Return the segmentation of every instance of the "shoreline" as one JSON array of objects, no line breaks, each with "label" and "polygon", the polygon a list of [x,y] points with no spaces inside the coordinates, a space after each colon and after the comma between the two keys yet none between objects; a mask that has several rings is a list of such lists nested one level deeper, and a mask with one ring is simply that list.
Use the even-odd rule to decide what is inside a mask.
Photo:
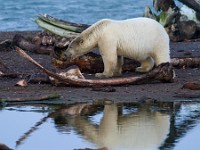
[{"label": "shoreline", "polygon": [[[26,87],[21,87],[15,86],[16,82],[24,77],[12,78],[4,78],[0,77],[0,97],[1,99],[26,97],[46,95],[56,93],[61,95],[60,99],[53,102],[56,103],[67,103],[86,102],[90,102],[94,100],[103,99],[109,99],[115,102],[125,102],[138,101],[148,99],[159,100],[163,101],[168,100],[180,100],[182,99],[189,100],[193,99],[200,100],[200,95],[199,90],[182,89],[183,85],[188,82],[196,82],[200,83],[200,67],[196,68],[175,69],[176,75],[177,76],[174,83],[162,83],[150,84],[136,85],[118,86],[114,86],[115,92],[94,91],[90,88],[80,87],[57,87],[50,84],[30,84]],[[6,51],[4,50],[0,50],[0,59],[7,67],[16,72],[21,73],[35,73],[40,72],[37,68],[25,60],[21,57],[13,50]],[[200,43],[197,39],[197,41],[170,43],[171,51],[171,57],[200,57]],[[12,39],[15,34],[20,34],[26,37],[32,37],[36,35],[39,31],[4,31],[0,33],[0,42],[7,39]],[[28,52],[30,56],[40,63],[45,67],[51,69],[51,61],[49,55],[36,54]],[[52,103],[53,101],[47,101],[47,103]]]}]

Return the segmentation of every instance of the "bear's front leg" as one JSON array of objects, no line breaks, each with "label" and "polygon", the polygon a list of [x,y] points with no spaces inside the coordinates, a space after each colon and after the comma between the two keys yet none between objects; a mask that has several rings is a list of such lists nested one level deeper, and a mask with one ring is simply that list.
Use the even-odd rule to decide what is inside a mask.
[{"label": "bear's front leg", "polygon": [[118,56],[117,59],[117,65],[114,71],[114,75],[112,75],[118,77],[122,75],[122,68],[124,61],[124,60],[123,56]]},{"label": "bear's front leg", "polygon": [[[97,73],[96,72],[95,77],[100,78],[109,78],[115,76],[115,73],[119,73],[120,72],[116,72],[118,62],[117,64],[117,55],[104,55],[106,54],[102,55],[103,62],[104,64],[104,72],[102,73]],[[121,72],[120,73],[121,75]]]}]

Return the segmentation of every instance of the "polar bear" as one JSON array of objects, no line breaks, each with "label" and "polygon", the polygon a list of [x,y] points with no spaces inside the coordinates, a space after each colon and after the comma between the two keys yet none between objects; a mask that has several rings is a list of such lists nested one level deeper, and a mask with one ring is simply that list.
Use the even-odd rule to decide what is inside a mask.
[{"label": "polar bear", "polygon": [[65,58],[75,58],[89,52],[94,49],[98,47],[103,60],[104,65],[104,69],[103,73],[96,73],[95,76],[99,78],[106,78],[114,76],[120,76],[122,72],[123,58],[124,57],[136,60],[140,62],[141,66],[135,69],[139,72],[148,72],[153,68],[155,63],[156,66],[162,63],[170,62],[169,37],[163,26],[156,21],[152,19],[141,17],[137,18],[124,20],[118,20],[104,19],[97,22],[85,30],[69,44],[68,48],[64,51]]}]

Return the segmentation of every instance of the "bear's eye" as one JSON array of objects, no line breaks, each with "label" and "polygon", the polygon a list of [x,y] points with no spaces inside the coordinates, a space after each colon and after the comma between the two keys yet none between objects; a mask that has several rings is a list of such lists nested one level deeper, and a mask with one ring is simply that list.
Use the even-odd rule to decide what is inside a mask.
[{"label": "bear's eye", "polygon": [[84,40],[82,39],[80,39],[80,43],[83,44],[84,42]]}]

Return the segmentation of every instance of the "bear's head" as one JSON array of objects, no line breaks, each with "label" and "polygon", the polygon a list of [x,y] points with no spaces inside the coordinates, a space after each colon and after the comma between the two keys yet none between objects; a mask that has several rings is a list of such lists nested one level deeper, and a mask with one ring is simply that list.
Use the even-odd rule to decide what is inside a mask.
[{"label": "bear's head", "polygon": [[95,44],[94,42],[89,39],[91,38],[85,38],[87,37],[81,35],[77,37],[73,40],[72,41],[69,45],[67,49],[66,49],[64,53],[65,57],[76,58],[87,53],[91,50],[96,46],[96,42]]}]

